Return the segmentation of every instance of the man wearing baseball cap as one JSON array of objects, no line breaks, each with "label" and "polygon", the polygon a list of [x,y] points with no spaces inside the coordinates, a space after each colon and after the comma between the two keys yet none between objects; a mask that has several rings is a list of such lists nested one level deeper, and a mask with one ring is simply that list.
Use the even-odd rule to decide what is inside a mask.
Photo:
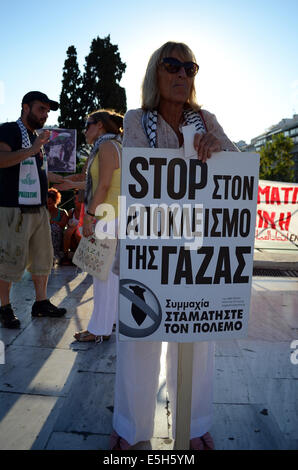
[{"label": "man wearing baseball cap", "polygon": [[22,105],[25,104],[29,104],[35,101],[39,101],[43,103],[46,103],[50,105],[50,110],[57,111],[59,107],[59,106],[58,102],[49,99],[46,94],[43,93],[38,91],[30,91],[32,92],[28,92],[23,98],[22,101]]},{"label": "man wearing baseball cap", "polygon": [[10,303],[10,291],[12,283],[19,281],[26,269],[30,272],[33,280],[36,294],[36,300],[32,307],[32,317],[61,317],[66,313],[66,309],[54,306],[47,298],[47,281],[52,268],[53,254],[49,217],[46,205],[48,186],[46,167],[42,146],[49,140],[50,131],[44,131],[37,135],[36,130],[42,128],[46,121],[50,110],[56,111],[59,106],[58,102],[49,99],[46,94],[36,91],[31,91],[23,97],[21,116],[16,122],[5,123],[0,126],[0,299],[1,303],[0,312],[0,321],[3,327],[10,328],[20,328],[20,321],[16,316]]}]

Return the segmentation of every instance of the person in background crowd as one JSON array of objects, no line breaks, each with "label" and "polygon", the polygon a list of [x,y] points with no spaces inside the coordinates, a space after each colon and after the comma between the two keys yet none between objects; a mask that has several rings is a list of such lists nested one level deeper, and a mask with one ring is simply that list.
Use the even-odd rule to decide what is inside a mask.
[{"label": "person in background crowd", "polygon": [[[80,235],[81,237],[81,227],[83,223],[84,213],[84,204],[83,204],[86,185],[86,175],[88,163],[88,159],[87,159],[80,173],[77,173],[72,175],[68,175],[64,177],[53,186],[60,191],[64,191],[68,190],[73,189],[77,191],[78,199],[77,197],[78,203],[81,203],[81,209],[79,219],[79,227],[76,233],[77,240]],[[69,264],[68,253],[66,258],[63,263]],[[68,244],[68,241],[66,241],[66,248]]]},{"label": "person in background crowd", "polygon": [[[215,152],[226,150],[237,151],[237,149],[225,134],[213,114],[200,108],[196,100],[194,78],[199,69],[193,52],[183,43],[168,42],[154,52],[149,61],[142,87],[142,109],[128,111],[124,119],[124,128],[123,147],[180,148],[183,144],[183,136],[181,126],[194,122],[197,132],[193,141],[199,160],[205,162]],[[138,442],[150,440],[153,434],[155,407],[160,365],[161,343],[130,341],[128,342],[118,342],[113,425],[114,430],[111,436],[111,449],[127,449]],[[196,450],[214,448],[213,440],[208,431],[211,427],[212,417],[213,363],[214,344],[210,342],[196,342],[194,346],[190,448]],[[173,423],[173,433],[175,437],[177,374],[177,343],[168,343],[167,356],[167,387],[171,406]]]},{"label": "person in background crowd", "polygon": [[[53,259],[49,215],[46,207],[48,185],[45,162],[41,147],[49,140],[50,132],[44,131],[37,135],[36,130],[42,128],[46,121],[50,110],[56,111],[59,106],[58,102],[49,99],[45,94],[38,91],[30,91],[23,97],[22,102],[21,117],[15,122],[5,123],[0,126],[0,299],[1,303],[0,312],[0,322],[4,328],[20,328],[20,321],[16,316],[10,302],[10,293],[12,282],[18,282],[26,269],[31,273],[35,288],[36,300],[32,307],[32,317],[61,317],[66,313],[66,309],[54,306],[47,297],[47,289],[48,277],[51,271]],[[55,181],[60,181],[58,175]]]},{"label": "person in background crowd", "polygon": [[51,232],[52,243],[54,252],[54,261],[59,263],[63,257],[63,237],[66,226],[68,222],[68,214],[66,210],[58,207],[61,201],[61,194],[58,190],[54,188],[50,188],[48,191],[47,205],[50,216]]},{"label": "person in background crowd", "polygon": [[66,230],[64,231],[63,238],[64,260],[61,264],[72,264],[71,261],[72,256],[76,249],[82,237],[78,229],[78,225],[79,223],[82,203],[79,201],[79,197],[76,192],[74,196],[74,201],[75,207],[70,210],[68,216],[68,221]]}]

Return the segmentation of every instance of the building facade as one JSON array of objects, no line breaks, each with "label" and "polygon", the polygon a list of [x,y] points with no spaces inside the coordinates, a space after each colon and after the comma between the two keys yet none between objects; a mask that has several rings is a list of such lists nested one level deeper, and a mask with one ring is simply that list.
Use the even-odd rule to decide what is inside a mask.
[{"label": "building facade", "polygon": [[294,114],[292,118],[287,118],[283,119],[277,124],[270,127],[267,131],[260,135],[252,139],[250,144],[247,144],[243,141],[241,141],[236,144],[241,151],[252,151],[259,152],[262,146],[271,141],[273,136],[277,134],[282,133],[286,136],[290,137],[293,141],[294,145],[291,151],[295,165],[294,169],[295,173],[294,181],[298,184],[298,114]]}]

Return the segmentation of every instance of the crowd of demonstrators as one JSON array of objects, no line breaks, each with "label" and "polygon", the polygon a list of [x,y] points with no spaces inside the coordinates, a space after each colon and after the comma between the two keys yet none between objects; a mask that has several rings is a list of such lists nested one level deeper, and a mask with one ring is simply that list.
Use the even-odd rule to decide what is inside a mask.
[{"label": "crowd of demonstrators", "polygon": [[[48,277],[51,271],[53,259],[50,224],[47,206],[48,180],[42,147],[49,139],[50,131],[43,131],[38,136],[36,130],[42,128],[46,121],[50,110],[57,110],[59,106],[57,102],[50,100],[44,93],[33,91],[26,94],[22,100],[20,118],[15,122],[6,123],[0,126],[0,299],[1,303],[0,312],[0,321],[3,327],[10,328],[20,328],[20,321],[15,314],[10,301],[10,292],[12,283],[20,280],[26,268],[31,273],[35,289],[36,299],[32,307],[32,317],[61,317],[66,313],[66,309],[55,307],[47,297],[47,289]],[[59,182],[63,178],[55,175],[55,181]]]},{"label": "crowd of demonstrators", "polygon": [[[238,151],[237,149],[224,133],[213,114],[205,110],[201,110],[196,100],[194,79],[199,67],[192,51],[185,44],[168,42],[153,53],[148,64],[142,87],[142,109],[127,111],[124,120],[124,128],[123,147],[180,148],[183,144],[183,135],[180,127],[190,122],[195,123],[198,131],[194,139],[194,146],[201,161],[205,162],[213,152],[224,150]],[[153,434],[155,406],[160,366],[161,342],[118,342],[113,424],[114,430],[111,436],[111,449],[126,449],[140,441],[150,440]],[[211,449],[215,446],[209,432],[212,420],[213,360],[214,343],[210,342],[195,342],[194,347],[192,389],[190,449]],[[173,434],[175,434],[178,343],[168,343],[167,354],[167,386],[172,410]]]}]

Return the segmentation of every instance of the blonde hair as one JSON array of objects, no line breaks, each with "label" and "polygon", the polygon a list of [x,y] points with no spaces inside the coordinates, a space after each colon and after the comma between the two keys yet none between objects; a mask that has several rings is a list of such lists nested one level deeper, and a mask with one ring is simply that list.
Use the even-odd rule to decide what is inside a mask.
[{"label": "blonde hair", "polygon": [[[157,108],[159,104],[160,98],[157,73],[158,68],[163,58],[170,57],[173,52],[174,51],[178,53],[183,57],[185,61],[190,61],[197,62],[194,54],[186,44],[171,41],[166,43],[154,52],[150,57],[142,85],[142,109],[147,110],[152,110]],[[200,109],[200,106],[197,102],[195,86],[193,81],[190,93],[190,95],[187,100],[187,104],[196,111]]]},{"label": "blonde hair", "polygon": [[123,114],[118,113],[111,109],[102,109],[91,112],[86,118],[86,121],[90,116],[96,122],[101,121],[107,133],[122,134],[123,130]]}]

